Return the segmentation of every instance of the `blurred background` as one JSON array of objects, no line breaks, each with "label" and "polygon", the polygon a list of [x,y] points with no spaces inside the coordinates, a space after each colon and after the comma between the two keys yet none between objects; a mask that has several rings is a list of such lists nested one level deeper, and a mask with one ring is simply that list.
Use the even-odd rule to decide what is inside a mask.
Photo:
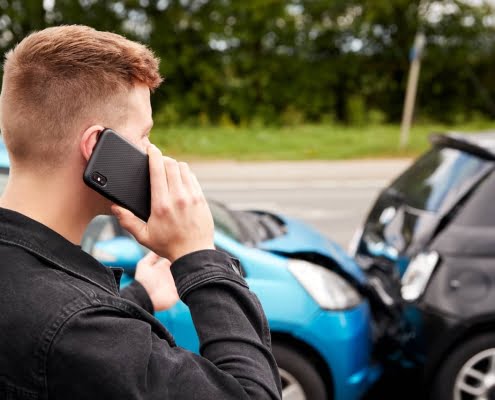
[{"label": "blurred background", "polygon": [[[98,29],[118,32],[149,45],[161,59],[161,72],[167,79],[153,98],[156,128],[154,132],[155,141],[176,157],[254,160],[332,159],[416,155],[427,147],[426,137],[429,132],[453,126],[459,129],[477,129],[489,127],[495,114],[495,18],[493,1],[473,0],[416,1],[402,0],[141,0],[137,1],[93,0],[0,0],[0,52],[5,53],[31,31],[58,24],[86,24]],[[411,48],[418,31],[425,34],[425,43],[418,85],[413,127],[409,144],[399,149],[399,129],[410,63],[414,56]]]}]

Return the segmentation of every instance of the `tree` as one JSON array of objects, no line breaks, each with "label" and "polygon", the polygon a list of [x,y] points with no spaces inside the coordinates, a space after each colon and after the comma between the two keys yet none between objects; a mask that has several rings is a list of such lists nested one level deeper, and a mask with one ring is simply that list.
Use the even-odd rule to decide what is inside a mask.
[{"label": "tree", "polygon": [[419,87],[418,115],[425,118],[448,121],[495,115],[494,38],[495,20],[492,7],[486,2],[481,4],[458,0],[332,0],[143,0],[2,0],[0,4],[0,47],[4,53],[31,31],[53,25],[78,23],[116,32],[148,44],[162,60],[160,69],[167,81],[153,98],[158,123],[288,123],[334,119],[348,123],[364,122],[377,113],[392,122],[400,119],[409,61],[408,54],[417,30],[422,29],[428,38]]}]

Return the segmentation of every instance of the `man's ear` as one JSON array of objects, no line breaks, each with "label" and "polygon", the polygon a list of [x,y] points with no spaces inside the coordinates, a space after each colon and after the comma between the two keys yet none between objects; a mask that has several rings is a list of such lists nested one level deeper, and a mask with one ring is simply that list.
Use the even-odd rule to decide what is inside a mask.
[{"label": "man's ear", "polygon": [[86,161],[88,161],[98,140],[99,133],[105,129],[103,126],[97,125],[93,125],[84,131],[81,138],[80,143],[80,147],[82,155]]}]

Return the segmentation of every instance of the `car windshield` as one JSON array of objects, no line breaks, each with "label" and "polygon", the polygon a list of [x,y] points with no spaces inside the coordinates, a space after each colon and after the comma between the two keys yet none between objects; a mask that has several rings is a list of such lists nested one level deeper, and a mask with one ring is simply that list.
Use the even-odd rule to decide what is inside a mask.
[{"label": "car windshield", "polygon": [[245,241],[245,236],[243,232],[243,229],[240,223],[233,213],[226,207],[221,204],[214,201],[209,201],[210,210],[211,210],[214,221],[215,229],[219,231],[223,234],[241,243]]},{"label": "car windshield", "polygon": [[407,204],[411,207],[427,211],[435,212],[439,210],[449,195],[458,192],[468,180],[478,175],[484,164],[483,160],[471,154],[456,149],[448,148],[434,148],[419,159],[403,174],[393,183],[389,189],[389,193],[394,193]]}]

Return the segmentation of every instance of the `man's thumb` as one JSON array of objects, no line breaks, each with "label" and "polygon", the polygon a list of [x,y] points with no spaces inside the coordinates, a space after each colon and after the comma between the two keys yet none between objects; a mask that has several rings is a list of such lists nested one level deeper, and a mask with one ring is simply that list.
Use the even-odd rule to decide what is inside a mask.
[{"label": "man's thumb", "polygon": [[122,207],[115,205],[111,206],[112,213],[116,216],[119,221],[120,225],[135,237],[139,241],[143,240],[143,235],[146,224],[142,220],[137,217],[130,211]]}]

